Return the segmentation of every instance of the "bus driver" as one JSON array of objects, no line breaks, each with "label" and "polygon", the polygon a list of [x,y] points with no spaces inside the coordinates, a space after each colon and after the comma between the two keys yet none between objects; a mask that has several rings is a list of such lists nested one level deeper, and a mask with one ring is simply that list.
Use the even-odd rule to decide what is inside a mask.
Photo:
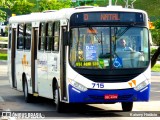
[{"label": "bus driver", "polygon": [[132,51],[134,50],[126,45],[126,40],[124,39],[120,39],[120,42],[119,40],[118,44],[116,51],[118,52],[123,51]]}]

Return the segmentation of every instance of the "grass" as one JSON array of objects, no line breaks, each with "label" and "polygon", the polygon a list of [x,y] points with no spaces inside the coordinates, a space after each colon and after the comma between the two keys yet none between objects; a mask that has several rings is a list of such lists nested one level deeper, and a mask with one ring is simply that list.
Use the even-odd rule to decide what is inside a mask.
[{"label": "grass", "polygon": [[155,64],[153,68],[151,70],[154,72],[160,72],[160,64]]},{"label": "grass", "polygon": [[7,60],[7,54],[3,53],[0,53],[0,60]]}]

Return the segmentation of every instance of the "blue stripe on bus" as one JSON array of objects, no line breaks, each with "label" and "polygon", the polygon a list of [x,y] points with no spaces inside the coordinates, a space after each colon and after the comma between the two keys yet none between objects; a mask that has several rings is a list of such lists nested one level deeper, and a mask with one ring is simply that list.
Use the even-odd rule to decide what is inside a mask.
[{"label": "blue stripe on bus", "polygon": [[[84,92],[80,91],[72,86],[70,84],[69,87],[69,102],[72,103],[98,103],[121,102],[130,102],[143,101],[147,101],[149,100],[150,92],[149,93],[150,89],[150,85],[149,85],[143,89],[139,91],[135,91],[132,87],[132,89],[114,90],[98,90],[88,89],[88,90]],[[112,100],[105,100],[104,97],[106,94],[118,94],[118,99]]]}]

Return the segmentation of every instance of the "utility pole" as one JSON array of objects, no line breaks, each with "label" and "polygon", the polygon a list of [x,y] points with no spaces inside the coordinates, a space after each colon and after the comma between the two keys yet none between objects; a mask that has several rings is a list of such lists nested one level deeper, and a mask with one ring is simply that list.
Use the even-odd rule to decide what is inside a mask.
[{"label": "utility pole", "polygon": [[109,0],[109,6],[112,6],[112,0]]}]

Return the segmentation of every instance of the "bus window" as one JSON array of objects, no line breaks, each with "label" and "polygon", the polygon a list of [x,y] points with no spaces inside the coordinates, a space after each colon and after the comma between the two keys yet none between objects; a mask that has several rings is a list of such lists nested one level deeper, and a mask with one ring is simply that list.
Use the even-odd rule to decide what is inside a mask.
[{"label": "bus window", "polygon": [[52,22],[48,22],[46,25],[46,31],[47,29],[46,36],[46,51],[51,51],[51,50],[53,39],[52,34],[53,36],[53,23]]},{"label": "bus window", "polygon": [[31,24],[26,24],[25,29],[25,36],[24,49],[26,50],[30,50],[31,42]]},{"label": "bus window", "polygon": [[40,27],[39,40],[39,50],[43,51],[45,47],[45,23],[40,23]]},{"label": "bus window", "polygon": [[54,51],[58,51],[59,49],[59,41],[60,27],[60,22],[55,22],[54,27],[54,40],[53,49]]},{"label": "bus window", "polygon": [[23,37],[24,31],[24,24],[19,24],[18,27],[18,31],[17,44],[17,49],[22,50],[24,45],[24,35]]}]

